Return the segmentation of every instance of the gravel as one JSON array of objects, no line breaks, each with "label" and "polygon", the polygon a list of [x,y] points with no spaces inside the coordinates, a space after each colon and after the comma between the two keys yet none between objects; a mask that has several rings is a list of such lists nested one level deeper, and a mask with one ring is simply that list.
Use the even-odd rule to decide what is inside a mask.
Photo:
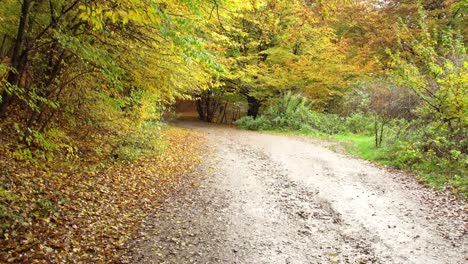
[{"label": "gravel", "polygon": [[467,236],[468,218],[466,200],[456,199],[447,192],[437,192],[416,182],[412,176],[378,167],[368,162],[330,151],[328,142],[298,137],[274,135],[239,130],[227,127],[193,122],[179,122],[178,124],[204,133],[208,138],[206,160],[183,186],[159,208],[158,214],[148,219],[141,230],[141,236],[131,246],[132,263],[425,263],[467,263],[468,249]]}]

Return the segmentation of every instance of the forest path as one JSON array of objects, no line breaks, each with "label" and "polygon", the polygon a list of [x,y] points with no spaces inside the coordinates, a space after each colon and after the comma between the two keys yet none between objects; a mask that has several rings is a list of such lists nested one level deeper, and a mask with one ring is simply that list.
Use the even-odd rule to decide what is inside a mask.
[{"label": "forest path", "polygon": [[410,176],[377,167],[367,162],[336,153],[325,147],[326,142],[305,138],[265,134],[194,122],[179,122],[178,124],[201,132],[207,135],[210,148],[207,160],[192,183],[186,185],[164,203],[155,217],[148,219],[141,238],[134,246],[134,263],[425,263],[466,263],[468,254],[466,203],[453,199],[448,195],[435,194],[431,189],[422,187]]}]

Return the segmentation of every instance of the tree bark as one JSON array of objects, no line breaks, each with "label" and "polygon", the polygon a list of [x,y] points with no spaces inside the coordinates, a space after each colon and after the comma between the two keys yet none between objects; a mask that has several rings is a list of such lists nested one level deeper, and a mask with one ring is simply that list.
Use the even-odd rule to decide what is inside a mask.
[{"label": "tree bark", "polygon": [[[7,82],[11,85],[18,85],[19,78],[19,74],[22,70],[22,64],[26,63],[25,61],[21,62],[21,50],[23,45],[25,33],[26,23],[28,16],[31,0],[23,0],[21,8],[21,15],[16,38],[14,43],[14,47],[11,59],[11,63],[10,65],[12,69],[10,70],[7,78]],[[6,114],[7,107],[10,103],[13,96],[5,89],[2,94],[2,100],[0,106],[0,118],[4,118]]]},{"label": "tree bark", "polygon": [[6,51],[5,53],[4,49],[5,51],[5,45],[7,38],[7,34],[4,34],[2,40],[2,42],[0,46],[0,62],[2,61],[5,56]]},{"label": "tree bark", "polygon": [[379,143],[379,147],[383,146],[382,145],[383,138],[384,128],[384,122],[382,121],[381,125],[380,134]]},{"label": "tree bark", "polygon": [[254,97],[250,96],[247,96],[248,107],[247,116],[251,116],[255,118],[257,117],[261,103],[259,100]]},{"label": "tree bark", "polygon": [[203,102],[202,103],[202,98],[200,98],[196,100],[196,104],[197,110],[199,117],[200,120],[204,121],[205,119],[205,115],[202,104]]},{"label": "tree bark", "polygon": [[379,146],[378,141],[379,143],[378,138],[379,138],[378,135],[378,119],[379,118],[375,117],[374,122],[374,131],[375,143],[375,147],[378,148]]}]

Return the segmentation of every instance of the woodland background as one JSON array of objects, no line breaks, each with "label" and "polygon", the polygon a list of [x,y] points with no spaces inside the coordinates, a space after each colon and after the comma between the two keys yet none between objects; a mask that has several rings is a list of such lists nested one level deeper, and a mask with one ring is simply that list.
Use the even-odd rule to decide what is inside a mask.
[{"label": "woodland background", "polygon": [[365,158],[411,171],[422,181],[438,188],[449,188],[464,200],[468,192],[467,183],[468,66],[466,48],[468,2],[464,0],[329,0],[172,0],[164,1],[142,0],[0,0],[0,260],[11,262],[39,260],[58,261],[108,261],[121,258],[139,223],[156,203],[200,160],[201,136],[189,131],[169,127],[165,124],[175,100],[194,100],[200,119],[210,122],[235,123],[241,128],[304,134],[347,141],[351,152]]}]

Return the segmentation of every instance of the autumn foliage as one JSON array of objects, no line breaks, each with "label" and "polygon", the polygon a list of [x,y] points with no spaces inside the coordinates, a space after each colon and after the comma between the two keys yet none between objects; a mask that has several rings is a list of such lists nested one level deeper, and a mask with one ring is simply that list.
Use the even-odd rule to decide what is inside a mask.
[{"label": "autumn foliage", "polygon": [[176,100],[195,100],[200,120],[233,124],[235,120],[242,128],[299,130],[334,135],[347,132],[374,137],[371,151],[383,152],[386,163],[405,169],[415,168],[438,186],[448,186],[468,195],[468,67],[466,47],[468,5],[463,0],[427,1],[388,0],[349,1],[341,0],[167,0],[71,0],[0,0],[0,262],[105,262],[117,259],[141,221],[198,161],[200,135],[177,129],[167,129],[166,118]]}]

